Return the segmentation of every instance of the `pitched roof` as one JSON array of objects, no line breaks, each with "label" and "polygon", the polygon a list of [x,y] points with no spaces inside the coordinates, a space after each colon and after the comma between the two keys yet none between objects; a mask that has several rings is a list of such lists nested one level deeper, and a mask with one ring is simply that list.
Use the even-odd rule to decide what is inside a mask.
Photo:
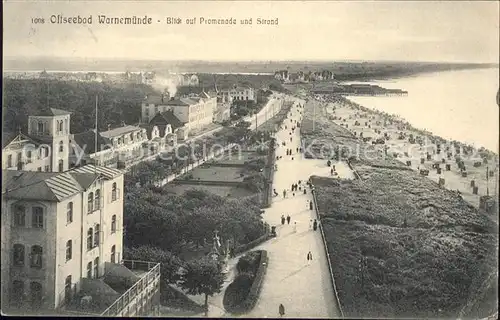
[{"label": "pitched roof", "polygon": [[34,145],[38,145],[42,142],[40,142],[38,140],[31,137],[26,134],[22,133],[6,132],[2,132],[2,149],[4,148],[17,139],[20,141],[24,140],[33,143]]},{"label": "pitched roof", "polygon": [[117,169],[91,165],[87,165],[65,172],[49,172],[27,171],[1,170],[5,181],[2,187],[2,192],[6,198],[33,200],[52,201],[59,202],[65,199],[85,190],[100,176],[109,179],[114,178],[124,173]]},{"label": "pitched roof", "polygon": [[83,189],[87,189],[89,187],[96,181],[100,174],[96,173],[89,173],[73,172],[69,172],[72,176],[80,185]]},{"label": "pitched roof", "polygon": [[[73,137],[74,142],[83,149],[86,154],[92,154],[96,152],[95,143],[95,131],[91,130],[82,133],[74,134]],[[99,134],[97,136],[97,152],[105,150],[110,149],[110,146],[108,145],[108,141]]]},{"label": "pitched roof", "polygon": [[166,105],[183,106],[188,106],[194,104],[196,104],[197,103],[188,98],[174,98],[176,99],[172,99],[167,102],[166,101]]},{"label": "pitched roof", "polygon": [[71,114],[71,112],[59,109],[53,108],[44,108],[36,115],[41,116],[58,116],[67,115]]},{"label": "pitched roof", "polygon": [[84,165],[86,166],[76,168],[70,171],[73,173],[73,172],[80,173],[91,173],[93,174],[97,172],[99,174],[103,175],[105,178],[112,179],[118,176],[123,175],[123,171],[116,169],[107,167],[91,165]]},{"label": "pitched roof", "polygon": [[165,125],[170,124],[172,128],[172,130],[176,130],[176,129],[181,127],[185,124],[177,118],[172,111],[166,111],[161,113],[156,114],[154,118],[148,123],[151,125]]},{"label": "pitched roof", "polygon": [[164,105],[169,101],[169,97],[168,96],[164,96],[163,101],[161,95],[148,95],[144,101],[145,103],[150,104],[160,105]]},{"label": "pitched roof", "polygon": [[119,127],[117,128],[102,132],[100,134],[102,137],[110,139],[118,136],[136,131],[140,130],[142,129],[136,126],[127,125],[125,126]]},{"label": "pitched roof", "polygon": [[2,149],[4,148],[14,140],[19,134],[20,133],[8,132],[2,132]]},{"label": "pitched roof", "polygon": [[67,172],[59,173],[49,172],[17,171],[7,170],[3,170],[4,184],[2,191],[6,197],[16,199],[37,200],[54,201],[58,202],[83,190],[77,181]]}]

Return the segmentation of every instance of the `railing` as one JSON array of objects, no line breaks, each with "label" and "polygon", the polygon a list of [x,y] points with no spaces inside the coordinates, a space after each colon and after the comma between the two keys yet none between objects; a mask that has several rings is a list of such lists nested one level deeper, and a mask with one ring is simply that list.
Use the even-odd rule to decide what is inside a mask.
[{"label": "railing", "polygon": [[330,274],[330,277],[335,296],[338,308],[340,312],[341,317],[344,318],[344,314],[342,308],[338,295],[338,293],[334,278],[333,271],[331,264],[331,262],[327,244],[322,225],[317,204],[316,194],[313,190],[312,192],[313,200],[317,219],[320,223],[319,224],[320,231],[322,238],[327,258],[328,266]]},{"label": "railing", "polygon": [[122,260],[122,264],[126,267],[132,270],[140,270],[148,272],[145,275],[123,294],[109,307],[100,315],[103,316],[119,316],[126,309],[128,309],[128,305],[136,298],[142,296],[141,293],[153,282],[160,279],[160,263],[131,260]]}]

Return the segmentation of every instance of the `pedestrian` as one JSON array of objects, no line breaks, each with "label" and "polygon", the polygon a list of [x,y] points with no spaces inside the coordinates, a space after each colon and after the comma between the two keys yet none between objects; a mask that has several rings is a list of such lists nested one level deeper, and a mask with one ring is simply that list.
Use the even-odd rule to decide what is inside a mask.
[{"label": "pedestrian", "polygon": [[283,198],[286,198],[286,190],[283,190]]},{"label": "pedestrian", "polygon": [[313,203],[311,200],[309,203],[309,209],[312,210],[313,210]]},{"label": "pedestrian", "polygon": [[313,223],[313,230],[316,231],[318,226],[318,223],[316,219],[315,219]]},{"label": "pedestrian", "polygon": [[332,176],[333,176],[334,171],[333,167],[330,171]]},{"label": "pedestrian", "polygon": [[312,228],[313,221],[314,220],[310,219],[309,226],[309,230],[313,229]]},{"label": "pedestrian", "polygon": [[290,137],[290,142],[292,142],[292,137]]},{"label": "pedestrian", "polygon": [[281,217],[281,224],[284,225],[285,223],[285,218],[283,214]]},{"label": "pedestrian", "polygon": [[273,189],[273,192],[275,197],[279,195],[278,194],[276,190],[277,189]]},{"label": "pedestrian", "polygon": [[299,148],[297,146],[296,150],[297,154],[299,152]]},{"label": "pedestrian", "polygon": [[293,231],[295,234],[297,231],[297,222],[294,222]]},{"label": "pedestrian", "polygon": [[280,304],[279,307],[279,311],[280,317],[283,317],[285,314],[285,309],[283,304]]},{"label": "pedestrian", "polygon": [[290,224],[291,217],[288,215],[287,214],[286,221],[287,219],[287,224]]},{"label": "pedestrian", "polygon": [[291,160],[294,160],[294,157],[292,157]]},{"label": "pedestrian", "polygon": [[307,254],[307,263],[309,264],[312,260],[312,254],[310,250]]}]

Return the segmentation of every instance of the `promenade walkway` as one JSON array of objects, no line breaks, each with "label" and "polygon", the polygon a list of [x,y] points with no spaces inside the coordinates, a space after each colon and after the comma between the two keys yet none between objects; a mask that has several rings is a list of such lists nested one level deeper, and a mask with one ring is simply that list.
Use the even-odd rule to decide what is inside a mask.
[{"label": "promenade walkway", "polygon": [[[326,164],[326,160],[307,159],[295,150],[300,147],[300,128],[296,128],[290,136],[291,128],[302,120],[296,105],[290,110],[291,115],[283,125],[283,130],[279,130],[276,136],[279,144],[276,154],[283,157],[276,162],[278,169],[274,174],[273,186],[279,195],[274,197],[270,208],[265,209],[263,216],[264,221],[277,227],[277,237],[262,244],[252,250],[268,250],[269,263],[258,302],[251,312],[239,316],[230,314],[225,311],[222,303],[225,288],[234,278],[234,267],[239,257],[229,260],[229,266],[231,271],[221,293],[209,298],[209,317],[231,317],[270,318],[279,317],[278,310],[279,304],[284,304],[286,313],[284,317],[297,318],[340,318],[340,313],[338,309],[330,279],[327,259],[319,229],[315,231],[309,228],[310,221],[316,219],[315,210],[309,210],[309,201],[313,201],[312,195],[306,183],[310,175],[330,176],[330,169]],[[352,179],[354,174],[344,162],[335,163],[339,178]],[[302,189],[293,194],[290,186],[300,180]],[[281,215],[290,215],[291,220],[290,224],[281,225]],[[309,264],[306,257],[310,250],[314,259]],[[203,304],[203,296],[197,296],[194,300]],[[293,149],[293,155],[286,156],[286,149]],[[287,196],[283,199],[283,190],[287,190]],[[303,194],[304,185],[307,189],[307,194]],[[280,146],[284,140],[287,146]],[[294,232],[295,221],[298,229]]]}]

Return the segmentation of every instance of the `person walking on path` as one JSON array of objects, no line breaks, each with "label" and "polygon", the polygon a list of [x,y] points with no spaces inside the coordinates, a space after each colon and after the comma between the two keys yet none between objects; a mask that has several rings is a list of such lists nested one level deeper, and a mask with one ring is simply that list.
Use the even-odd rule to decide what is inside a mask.
[{"label": "person walking on path", "polygon": [[283,190],[283,198],[286,198],[286,190]]},{"label": "person walking on path", "polygon": [[281,224],[284,225],[285,224],[285,220],[286,220],[284,215],[282,215],[281,218]]},{"label": "person walking on path", "polygon": [[283,304],[280,304],[279,307],[279,311],[280,317],[283,317],[285,314],[285,308]]},{"label": "person walking on path", "polygon": [[293,231],[295,234],[297,231],[297,222],[294,222]]},{"label": "person walking on path", "polygon": [[313,230],[316,231],[318,226],[318,223],[316,219],[315,219],[313,223]]},{"label": "person walking on path", "polygon": [[310,219],[309,226],[309,230],[312,230],[312,227],[313,221],[314,220]]},{"label": "person walking on path", "polygon": [[309,264],[312,260],[312,254],[310,250],[307,254],[307,263]]},{"label": "person walking on path", "polygon": [[286,221],[287,219],[287,224],[290,224],[291,217],[288,215],[287,214]]},{"label": "person walking on path", "polygon": [[313,210],[313,204],[312,199],[309,203],[309,209],[312,210]]}]

